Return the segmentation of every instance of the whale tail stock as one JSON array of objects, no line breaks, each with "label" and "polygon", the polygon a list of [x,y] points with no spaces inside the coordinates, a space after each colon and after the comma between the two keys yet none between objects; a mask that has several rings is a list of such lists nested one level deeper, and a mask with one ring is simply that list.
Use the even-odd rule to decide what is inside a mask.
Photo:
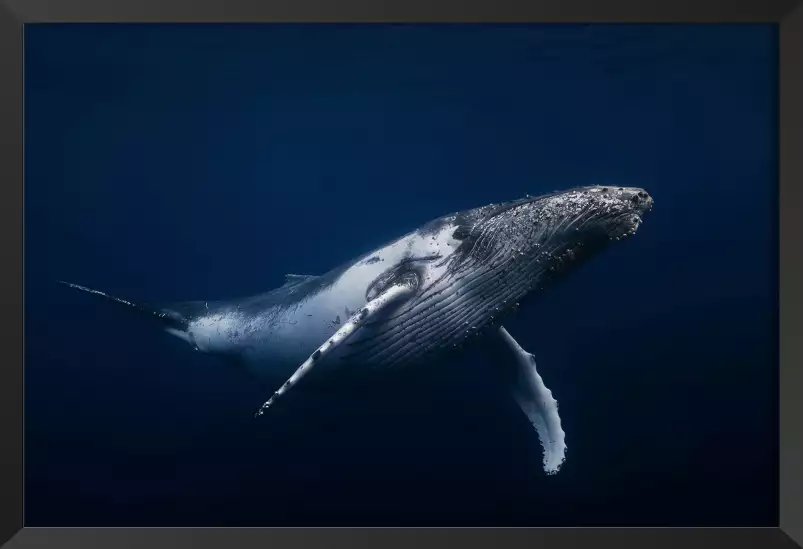
[{"label": "whale tail stock", "polygon": [[131,311],[135,311],[149,318],[157,320],[165,329],[180,332],[184,332],[187,330],[189,321],[184,315],[175,310],[166,308],[153,308],[140,304],[134,303],[124,299],[111,295],[101,291],[65,281],[57,280],[58,283],[78,291],[94,295],[121,306],[125,309]]}]

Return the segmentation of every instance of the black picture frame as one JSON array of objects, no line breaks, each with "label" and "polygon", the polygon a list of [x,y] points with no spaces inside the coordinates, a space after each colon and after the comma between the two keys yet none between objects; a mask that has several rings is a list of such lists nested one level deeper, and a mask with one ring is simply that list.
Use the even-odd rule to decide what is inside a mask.
[{"label": "black picture frame", "polygon": [[[698,0],[694,2],[610,0],[604,3],[595,0],[462,2],[341,0],[337,2],[232,0],[138,0],[133,2],[78,0],[8,0],[0,4],[0,243],[0,277],[0,348],[6,354],[0,372],[0,537],[8,548],[47,547],[239,547],[364,546],[369,547],[432,546],[458,544],[463,547],[543,546],[552,549],[600,544],[621,547],[793,547],[803,545],[803,368],[803,339],[796,335],[803,318],[803,247],[798,243],[803,217],[795,212],[803,200],[803,65],[803,7],[795,0]],[[237,528],[206,529],[194,528],[24,528],[23,515],[23,317],[23,27],[28,22],[225,22],[626,22],[766,22],[779,24],[780,97],[779,102],[779,228],[780,486],[780,515],[778,528],[536,528],[483,529]]]}]

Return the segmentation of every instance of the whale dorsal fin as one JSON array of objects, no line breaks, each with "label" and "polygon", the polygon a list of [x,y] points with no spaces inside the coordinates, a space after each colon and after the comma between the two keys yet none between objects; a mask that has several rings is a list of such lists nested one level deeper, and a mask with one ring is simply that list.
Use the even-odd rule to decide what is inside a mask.
[{"label": "whale dorsal fin", "polygon": [[293,286],[312,279],[317,278],[317,276],[315,275],[289,274],[285,274],[285,281],[282,287]]}]

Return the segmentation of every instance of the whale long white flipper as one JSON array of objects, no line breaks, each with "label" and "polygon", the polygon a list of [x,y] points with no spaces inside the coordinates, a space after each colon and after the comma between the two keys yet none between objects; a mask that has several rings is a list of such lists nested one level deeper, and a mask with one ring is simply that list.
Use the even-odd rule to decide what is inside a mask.
[{"label": "whale long white flipper", "polygon": [[515,380],[510,387],[513,397],[536,429],[544,451],[543,466],[546,473],[551,475],[558,472],[565,459],[566,448],[565,437],[558,411],[558,403],[553,397],[551,392],[545,385],[542,378],[536,370],[536,363],[533,355],[522,348],[504,327],[499,327],[499,333],[502,339],[514,353],[516,358],[516,365]]},{"label": "whale long white flipper", "polygon": [[358,328],[386,307],[400,298],[411,295],[416,290],[416,285],[407,280],[396,284],[392,285],[368,303],[356,313],[351,316],[340,329],[305,360],[292,375],[260,408],[255,414],[255,417],[259,417],[279,398],[294,386],[312,367],[316,363],[344,342],[356,332]]}]

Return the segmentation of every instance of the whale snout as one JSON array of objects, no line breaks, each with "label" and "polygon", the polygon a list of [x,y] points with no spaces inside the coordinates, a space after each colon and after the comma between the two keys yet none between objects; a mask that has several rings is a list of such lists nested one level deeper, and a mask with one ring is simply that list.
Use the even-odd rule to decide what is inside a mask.
[{"label": "whale snout", "polygon": [[617,187],[596,186],[586,188],[584,191],[598,197],[609,204],[615,204],[614,209],[624,213],[628,212],[636,215],[640,218],[652,209],[653,203],[653,198],[645,189],[638,187]]},{"label": "whale snout", "polygon": [[602,196],[614,199],[633,207],[647,211],[653,206],[653,199],[645,189],[637,187],[621,187],[593,186],[585,189],[587,192],[598,193]]},{"label": "whale snout", "polygon": [[631,187],[629,188],[621,188],[621,193],[620,198],[631,203],[631,207],[641,210],[645,212],[651,210],[653,203],[653,198],[642,188]]},{"label": "whale snout", "polygon": [[[652,209],[653,199],[645,189],[638,187],[593,186],[582,189],[582,193],[591,199],[593,206],[585,210],[586,214],[592,219],[596,219],[598,227],[602,229],[609,238],[617,238],[634,234],[643,220],[644,215]],[[593,227],[596,223],[591,223],[589,227]]]}]

